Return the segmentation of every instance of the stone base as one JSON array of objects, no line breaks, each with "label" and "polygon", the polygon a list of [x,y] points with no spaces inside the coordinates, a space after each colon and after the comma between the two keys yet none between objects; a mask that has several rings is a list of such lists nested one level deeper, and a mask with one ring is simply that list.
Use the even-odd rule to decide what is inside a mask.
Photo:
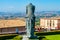
[{"label": "stone base", "polygon": [[32,36],[28,38],[32,39],[37,39],[39,37],[35,36]]},{"label": "stone base", "polygon": [[29,40],[29,39],[25,34],[22,39],[23,40]]},{"label": "stone base", "polygon": [[28,39],[31,40],[40,40],[38,39]]},{"label": "stone base", "polygon": [[24,35],[22,40],[39,40],[36,36],[32,37],[29,38],[28,36]]},{"label": "stone base", "polygon": [[38,36],[33,36],[28,39],[30,40],[40,40],[36,37]]}]

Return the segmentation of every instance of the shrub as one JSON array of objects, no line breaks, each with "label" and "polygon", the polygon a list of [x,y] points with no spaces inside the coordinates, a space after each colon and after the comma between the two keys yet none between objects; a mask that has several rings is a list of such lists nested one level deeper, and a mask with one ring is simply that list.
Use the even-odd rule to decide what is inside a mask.
[{"label": "shrub", "polygon": [[53,32],[35,32],[34,34],[38,36],[42,36],[49,35],[53,35],[60,34],[60,31],[55,31]]},{"label": "shrub", "polygon": [[13,40],[22,40],[22,36],[17,36],[12,39]]}]

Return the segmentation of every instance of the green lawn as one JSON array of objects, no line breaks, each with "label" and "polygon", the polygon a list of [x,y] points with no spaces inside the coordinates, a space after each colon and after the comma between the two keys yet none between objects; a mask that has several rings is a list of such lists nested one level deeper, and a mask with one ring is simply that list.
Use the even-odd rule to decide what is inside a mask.
[{"label": "green lawn", "polygon": [[51,40],[60,40],[60,35],[49,35],[44,37],[46,37],[46,39]]}]

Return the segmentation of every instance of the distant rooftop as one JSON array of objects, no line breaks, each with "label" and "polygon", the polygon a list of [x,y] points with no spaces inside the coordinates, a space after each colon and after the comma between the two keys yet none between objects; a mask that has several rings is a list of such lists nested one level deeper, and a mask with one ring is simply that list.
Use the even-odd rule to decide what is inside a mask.
[{"label": "distant rooftop", "polygon": [[4,20],[6,19],[0,20],[0,28],[12,27],[21,27],[26,25],[25,21],[26,20],[22,18],[20,19],[16,19]]},{"label": "distant rooftop", "polygon": [[45,18],[40,18],[43,19],[50,19],[53,20],[51,19],[55,20],[59,20],[60,18],[60,16],[57,16],[57,17]]}]

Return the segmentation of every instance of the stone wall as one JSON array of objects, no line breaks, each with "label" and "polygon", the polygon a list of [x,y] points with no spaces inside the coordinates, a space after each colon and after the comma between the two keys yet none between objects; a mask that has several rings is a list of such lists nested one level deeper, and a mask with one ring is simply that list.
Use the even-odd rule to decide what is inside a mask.
[{"label": "stone wall", "polygon": [[12,27],[8,28],[10,27],[6,28],[0,28],[0,34],[9,33],[16,33],[16,28],[18,28],[18,32],[20,33],[21,32],[25,32],[26,28],[25,30],[25,26],[21,26],[23,27]]}]

